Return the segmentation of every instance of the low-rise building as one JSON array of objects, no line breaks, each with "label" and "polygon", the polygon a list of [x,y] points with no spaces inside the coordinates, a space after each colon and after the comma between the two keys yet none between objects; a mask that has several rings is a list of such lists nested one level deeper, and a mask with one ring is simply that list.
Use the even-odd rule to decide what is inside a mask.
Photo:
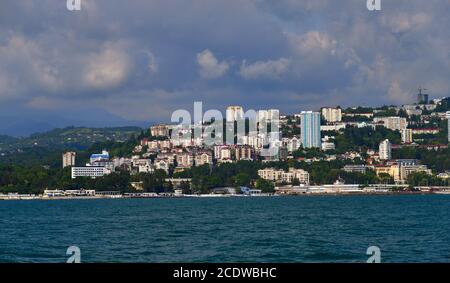
[{"label": "low-rise building", "polygon": [[331,150],[335,150],[335,144],[333,142],[325,141],[327,142],[322,142],[321,147],[322,150],[325,151]]},{"label": "low-rise building", "polygon": [[195,165],[197,166],[201,166],[207,164],[212,164],[213,162],[212,153],[208,151],[200,151],[196,153],[194,158],[195,160]]},{"label": "low-rise building", "polygon": [[87,167],[72,167],[71,170],[71,175],[72,179],[74,179],[78,177],[89,177],[94,179],[95,178],[102,177],[111,173],[111,170],[106,168],[107,167],[85,166]]},{"label": "low-rise building", "polygon": [[380,176],[382,173],[390,175],[396,183],[403,183],[407,181],[408,177],[411,173],[422,172],[429,174],[433,173],[428,169],[426,165],[422,165],[406,163],[397,162],[393,162],[383,166],[376,166],[375,169],[377,176]]},{"label": "low-rise building", "polygon": [[415,128],[417,129],[412,129],[412,133],[413,135],[430,134],[437,134],[441,131],[440,130],[439,128]]},{"label": "low-rise building", "polygon": [[184,152],[184,153],[177,154],[176,158],[177,160],[177,165],[178,167],[189,168],[193,166],[194,164],[194,156],[192,153],[188,152]]},{"label": "low-rise building", "polygon": [[159,170],[163,170],[167,172],[168,174],[170,167],[171,163],[166,159],[161,159],[157,158],[154,163],[155,167],[155,169]]},{"label": "low-rise building", "polygon": [[279,170],[272,168],[265,168],[267,169],[262,169],[258,170],[258,175],[262,178],[266,180],[277,182],[293,183],[294,179],[298,180],[301,184],[309,184],[309,174],[306,170],[290,168],[288,172],[286,172],[283,170]]},{"label": "low-rise building", "polygon": [[[354,173],[358,173],[365,174],[369,168],[369,167],[370,166],[364,165],[345,165],[343,168],[344,171]],[[370,167],[371,168],[373,168],[373,166]]]}]

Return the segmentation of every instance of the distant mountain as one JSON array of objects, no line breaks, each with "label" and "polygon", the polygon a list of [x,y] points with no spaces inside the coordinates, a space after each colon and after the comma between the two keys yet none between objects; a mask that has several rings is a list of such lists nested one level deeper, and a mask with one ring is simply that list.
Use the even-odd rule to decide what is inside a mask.
[{"label": "distant mountain", "polygon": [[4,135],[0,137],[0,153],[7,154],[12,154],[25,151],[30,148],[46,148],[52,150],[85,149],[96,143],[109,141],[120,142],[125,142],[133,135],[139,135],[143,129],[139,127],[130,127],[95,128],[79,127],[69,127],[61,129],[55,129],[47,132],[34,134],[24,138],[17,138]]},{"label": "distant mountain", "polygon": [[133,121],[127,120],[107,112],[103,110],[86,108],[69,111],[44,111],[32,110],[24,108],[16,109],[9,109],[2,107],[0,110],[0,135],[5,135],[17,137],[25,137],[31,134],[49,131],[56,128],[64,128],[69,126],[82,127],[94,127],[98,128],[105,127],[117,127],[128,126],[147,127],[152,123],[141,121]]},{"label": "distant mountain", "polygon": [[85,150],[94,146],[98,146],[102,147],[104,143],[109,144],[121,143],[127,141],[133,136],[139,135],[143,129],[139,127],[121,127],[107,128],[67,127],[69,128],[57,129],[44,133],[34,134],[24,138],[17,138],[4,135],[0,136],[0,164],[6,164],[25,165],[30,166],[35,165],[39,166],[43,164],[49,165],[53,167],[57,167],[61,166],[61,154],[66,151],[75,151],[81,155],[76,154],[78,160],[86,159]]}]

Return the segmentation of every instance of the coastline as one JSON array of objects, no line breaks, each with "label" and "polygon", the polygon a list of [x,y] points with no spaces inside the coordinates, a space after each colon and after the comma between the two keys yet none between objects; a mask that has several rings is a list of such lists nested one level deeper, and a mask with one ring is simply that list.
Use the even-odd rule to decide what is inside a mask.
[{"label": "coastline", "polygon": [[254,195],[232,194],[211,194],[189,195],[154,195],[148,196],[130,195],[100,196],[63,196],[51,197],[36,195],[34,196],[0,195],[0,201],[7,201],[20,200],[24,201],[39,200],[47,201],[62,200],[88,200],[111,199],[161,199],[202,198],[243,198],[241,197],[250,198],[275,197],[303,197],[326,196],[382,196],[415,195],[450,195],[450,192],[414,191],[401,192],[387,191],[381,192],[321,192],[294,194],[270,194]]}]

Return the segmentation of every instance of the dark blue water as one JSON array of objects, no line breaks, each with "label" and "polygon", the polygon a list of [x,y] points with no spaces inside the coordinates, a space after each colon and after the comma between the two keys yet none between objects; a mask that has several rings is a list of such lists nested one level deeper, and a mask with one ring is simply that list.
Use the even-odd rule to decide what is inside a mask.
[{"label": "dark blue water", "polygon": [[450,196],[440,195],[422,196],[340,196],[232,198],[72,200],[50,201],[0,201],[0,262],[63,262],[67,261],[66,251],[69,246],[76,245],[81,249],[81,262],[366,262],[366,248],[375,245],[381,248],[382,262],[450,262]]}]

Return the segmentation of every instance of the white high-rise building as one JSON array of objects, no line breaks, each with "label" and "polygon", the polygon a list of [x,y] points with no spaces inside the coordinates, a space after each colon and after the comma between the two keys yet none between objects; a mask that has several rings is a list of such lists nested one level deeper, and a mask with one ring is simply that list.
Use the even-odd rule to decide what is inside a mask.
[{"label": "white high-rise building", "polygon": [[62,158],[63,164],[63,168],[71,166],[75,166],[75,162],[76,154],[75,152],[67,152],[63,154]]},{"label": "white high-rise building", "polygon": [[448,125],[448,140],[450,144],[450,111],[446,112],[446,113]]},{"label": "white high-rise building", "polygon": [[380,160],[390,160],[391,158],[391,144],[389,140],[387,139],[383,141],[382,141],[379,146],[379,156]]},{"label": "white high-rise building", "polygon": [[301,115],[301,139],[303,148],[321,148],[321,136],[320,127],[321,117],[319,112],[306,111],[302,111],[300,115]]},{"label": "white high-rise building", "polygon": [[413,138],[412,131],[413,133],[412,129],[404,129],[402,130],[401,131],[401,135],[402,143],[407,144],[409,144],[413,142]]},{"label": "white high-rise building", "polygon": [[235,121],[244,119],[244,111],[242,107],[240,106],[228,106],[226,110],[226,121],[229,122],[233,122]]},{"label": "white high-rise building", "polygon": [[342,110],[339,108],[332,108],[326,107],[328,108],[322,108],[322,115],[327,122],[340,122],[342,119]]}]

